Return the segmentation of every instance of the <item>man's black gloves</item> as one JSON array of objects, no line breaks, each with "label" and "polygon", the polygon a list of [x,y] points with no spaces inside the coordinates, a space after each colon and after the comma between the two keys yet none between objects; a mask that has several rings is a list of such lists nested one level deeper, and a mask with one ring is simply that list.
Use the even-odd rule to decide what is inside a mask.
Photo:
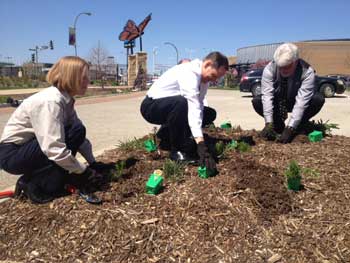
[{"label": "man's black gloves", "polygon": [[260,133],[260,135],[263,139],[264,138],[269,141],[274,141],[276,139],[277,135],[277,134],[274,130],[274,128],[273,123],[266,123],[264,128],[263,129]]},{"label": "man's black gloves", "polygon": [[278,142],[283,143],[283,144],[290,143],[294,138],[295,134],[296,134],[294,129],[293,128],[288,126],[288,127],[285,128],[282,133],[280,139],[279,137]]},{"label": "man's black gloves", "polygon": [[102,162],[96,161],[92,163],[89,165],[89,169],[90,168],[100,173],[107,171],[108,171],[115,168],[115,164],[113,163],[107,163],[107,164]]},{"label": "man's black gloves", "polygon": [[197,144],[197,153],[199,157],[199,164],[200,166],[205,167],[209,170],[214,171],[216,170],[216,164],[214,159],[210,153],[209,152],[207,147],[204,142],[205,141],[202,141]]},{"label": "man's black gloves", "polygon": [[73,184],[72,185],[80,190],[84,190],[84,192],[93,192],[99,190],[106,182],[106,180],[103,175],[102,175],[98,173],[94,170],[90,168],[86,168],[86,170],[81,174],[72,174],[70,177],[70,184]]}]

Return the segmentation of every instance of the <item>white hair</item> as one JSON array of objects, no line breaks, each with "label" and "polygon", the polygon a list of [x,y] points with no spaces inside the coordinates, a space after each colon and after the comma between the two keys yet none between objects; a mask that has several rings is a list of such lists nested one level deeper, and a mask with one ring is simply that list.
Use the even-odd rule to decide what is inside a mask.
[{"label": "white hair", "polygon": [[292,63],[298,59],[299,57],[298,51],[298,47],[295,44],[291,43],[284,43],[277,48],[274,54],[274,60],[276,63],[278,67],[283,67],[288,65]]}]

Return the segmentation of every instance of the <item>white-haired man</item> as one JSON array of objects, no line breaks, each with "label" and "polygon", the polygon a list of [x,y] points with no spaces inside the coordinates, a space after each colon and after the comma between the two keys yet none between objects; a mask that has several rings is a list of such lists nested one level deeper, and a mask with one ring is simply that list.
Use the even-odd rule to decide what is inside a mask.
[{"label": "white-haired man", "polygon": [[[285,43],[278,47],[274,54],[274,60],[269,63],[264,69],[262,79],[262,95],[253,99],[252,102],[255,111],[265,119],[265,126],[260,135],[269,140],[274,138],[276,133],[281,134],[278,142],[285,143],[290,143],[299,130],[301,131],[310,118],[316,115],[321,109],[325,101],[323,95],[316,90],[315,81],[315,71],[308,63],[298,57],[298,47],[291,43]],[[291,112],[291,117],[286,127],[284,122],[288,117],[288,112]]]}]

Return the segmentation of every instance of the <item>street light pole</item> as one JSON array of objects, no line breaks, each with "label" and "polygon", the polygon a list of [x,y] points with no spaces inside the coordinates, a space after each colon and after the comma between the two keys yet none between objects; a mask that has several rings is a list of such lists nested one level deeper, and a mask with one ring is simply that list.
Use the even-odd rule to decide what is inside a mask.
[{"label": "street light pole", "polygon": [[157,52],[158,47],[154,47],[153,50],[153,75],[155,75],[155,65],[156,61],[154,60],[156,60],[155,56],[156,58]]},{"label": "street light pole", "polygon": [[178,49],[177,48],[173,43],[169,42],[165,42],[164,44],[166,45],[170,45],[175,49],[176,53],[176,64],[177,64],[179,60],[178,57]]},{"label": "street light pole", "polygon": [[75,40],[74,44],[75,50],[75,56],[77,56],[77,48],[76,43],[77,39],[76,34],[76,24],[78,19],[80,15],[86,15],[90,16],[93,14],[89,12],[82,12],[80,13],[75,17],[74,26],[73,25],[75,36]]}]

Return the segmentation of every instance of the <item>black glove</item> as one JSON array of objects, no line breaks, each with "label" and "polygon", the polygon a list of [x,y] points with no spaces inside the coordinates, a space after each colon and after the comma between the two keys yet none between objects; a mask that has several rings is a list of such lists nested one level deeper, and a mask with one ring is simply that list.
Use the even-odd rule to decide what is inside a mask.
[{"label": "black glove", "polygon": [[106,171],[110,170],[114,168],[115,168],[115,164],[113,163],[105,163],[97,161],[94,162],[89,165],[89,169],[90,168],[100,173]]},{"label": "black glove", "polygon": [[80,190],[84,189],[84,192],[93,192],[99,190],[105,183],[105,178],[94,170],[89,168],[85,168],[87,169],[81,174],[72,174],[70,179],[70,184],[73,184],[72,185]]},{"label": "black glove", "polygon": [[215,171],[216,169],[216,164],[214,159],[212,156],[209,152],[207,147],[204,142],[205,141],[202,141],[197,144],[197,151],[199,158],[199,165],[203,167],[205,166],[208,170]]},{"label": "black glove", "polygon": [[264,138],[269,141],[273,141],[275,140],[277,135],[275,131],[274,132],[274,128],[273,123],[266,123],[264,128],[263,129],[260,133],[260,136]]},{"label": "black glove", "polygon": [[283,144],[290,143],[293,139],[295,134],[295,130],[291,127],[290,128],[289,126],[285,128],[282,133],[280,139],[279,137],[278,142],[283,143]]}]

